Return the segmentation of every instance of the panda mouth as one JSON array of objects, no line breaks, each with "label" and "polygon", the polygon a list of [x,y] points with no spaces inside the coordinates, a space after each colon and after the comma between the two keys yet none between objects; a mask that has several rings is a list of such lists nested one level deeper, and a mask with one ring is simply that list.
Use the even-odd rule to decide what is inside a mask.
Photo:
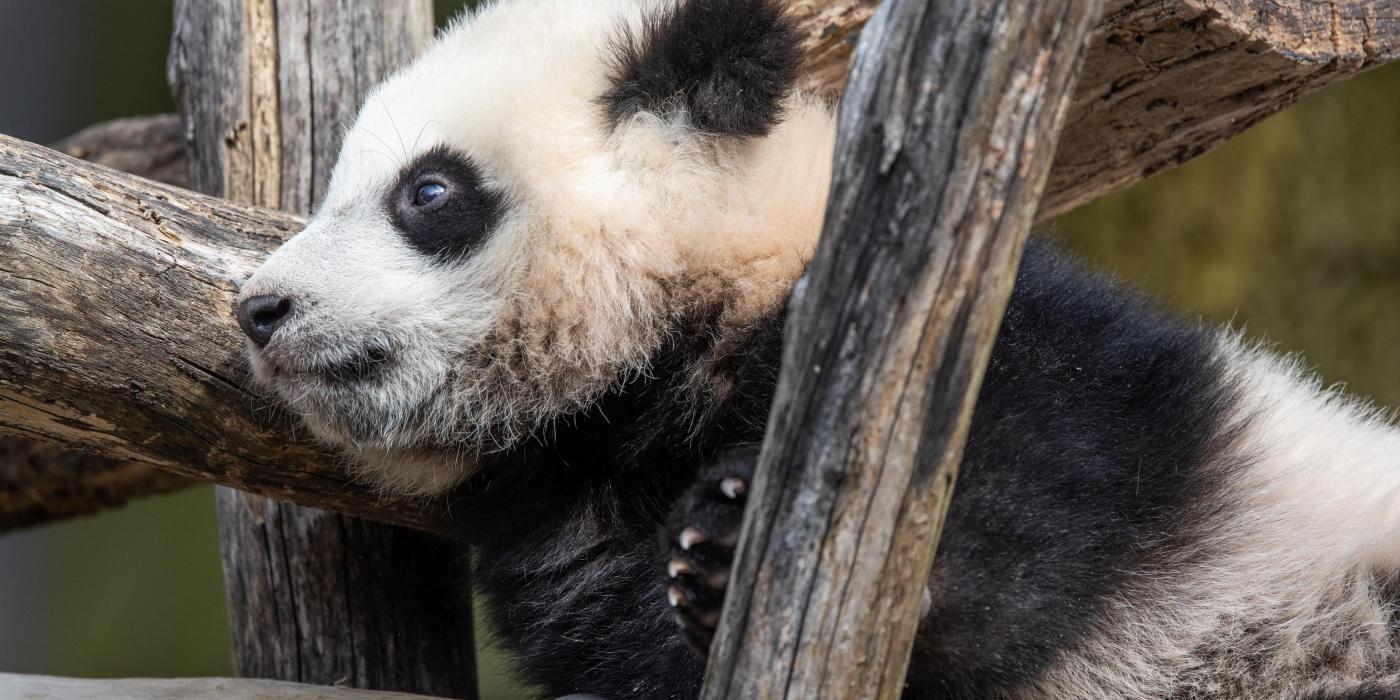
[{"label": "panda mouth", "polygon": [[376,345],[364,348],[347,360],[327,365],[318,372],[330,382],[339,383],[353,383],[370,381],[382,375],[392,363],[392,355],[389,348]]},{"label": "panda mouth", "polygon": [[286,377],[300,379],[315,378],[330,384],[354,384],[372,381],[382,377],[394,364],[394,350],[387,341],[376,339],[350,351],[340,350],[332,352],[306,354],[282,352],[268,352],[276,349],[270,346],[263,354],[273,377]]}]

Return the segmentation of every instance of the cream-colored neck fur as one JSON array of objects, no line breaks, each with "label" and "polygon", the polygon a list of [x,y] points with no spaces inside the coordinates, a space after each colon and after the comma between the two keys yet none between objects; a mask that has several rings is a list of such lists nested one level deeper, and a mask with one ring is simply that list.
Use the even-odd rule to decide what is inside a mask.
[{"label": "cream-colored neck fur", "polygon": [[[492,259],[513,261],[515,286],[503,291],[504,305],[488,342],[474,345],[464,356],[457,393],[467,410],[464,422],[506,432],[489,436],[493,442],[510,444],[544,419],[581,409],[612,386],[649,369],[649,360],[683,321],[700,313],[719,322],[710,332],[719,344],[781,306],[810,257],[820,231],[828,185],[835,123],[827,106],[816,100],[798,96],[790,102],[786,118],[767,139],[740,140],[697,135],[685,125],[683,114],[666,120],[645,113],[620,126],[611,138],[595,173],[560,184],[562,189],[521,198],[525,205],[512,216],[520,234],[501,236],[513,251],[488,251]],[[530,200],[549,202],[549,207],[530,208]]]}]

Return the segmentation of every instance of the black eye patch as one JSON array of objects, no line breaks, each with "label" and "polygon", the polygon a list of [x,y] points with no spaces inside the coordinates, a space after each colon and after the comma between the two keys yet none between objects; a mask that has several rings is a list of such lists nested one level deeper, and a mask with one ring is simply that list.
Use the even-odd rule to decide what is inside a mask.
[{"label": "black eye patch", "polygon": [[439,147],[420,156],[404,169],[398,181],[387,193],[385,204],[394,225],[415,249],[442,262],[452,262],[469,256],[483,244],[502,218],[505,206],[505,196],[486,185],[480,170],[470,158],[444,147]]}]

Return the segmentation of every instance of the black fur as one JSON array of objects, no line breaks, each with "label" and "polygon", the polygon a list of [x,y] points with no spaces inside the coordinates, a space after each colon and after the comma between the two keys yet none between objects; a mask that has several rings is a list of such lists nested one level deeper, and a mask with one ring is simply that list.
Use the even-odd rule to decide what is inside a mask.
[{"label": "black fur", "polygon": [[1308,696],[1299,700],[1400,700],[1400,690],[1389,688],[1376,684],[1369,684],[1334,693],[1320,693]]},{"label": "black fur", "polygon": [[[1091,633],[1109,594],[1125,594],[1134,576],[1165,577],[1187,556],[1200,556],[1198,532],[1212,524],[1221,505],[1208,498],[1225,465],[1210,464],[1229,438],[1221,426],[1234,401],[1207,333],[1151,310],[1135,296],[1083,271],[1040,242],[1030,244],[983,385],[932,582],[932,614],[919,635],[909,677],[908,698],[982,698],[1027,682],[1053,662],[1057,653]],[[550,693],[588,692],[611,698],[690,698],[698,691],[704,663],[691,649],[668,601],[666,565],[679,527],[700,520],[719,537],[736,525],[738,509],[713,508],[715,471],[700,479],[705,466],[761,440],[781,354],[782,316],[755,327],[742,345],[717,357],[704,320],[656,358],[652,377],[620,388],[583,414],[559,423],[517,452],[498,456],[460,492],[454,511],[476,539],[479,583],[488,596],[495,628],[518,657],[524,676]],[[697,392],[687,380],[699,358],[710,358],[715,387],[732,385],[733,391]],[[709,585],[685,591],[699,598],[718,589]],[[714,601],[696,601],[704,615]],[[707,576],[724,566],[704,564]]]},{"label": "black fur", "polygon": [[780,0],[684,0],[671,10],[645,19],[641,35],[626,34],[616,43],[614,85],[603,98],[614,125],[639,111],[667,114],[680,107],[689,114],[693,127],[705,133],[746,137],[766,135],[781,117],[782,100],[793,90],[801,61],[799,37]]},{"label": "black fur", "polygon": [[[421,155],[403,170],[398,181],[385,195],[385,206],[394,225],[414,249],[441,262],[449,262],[467,257],[481,246],[500,221],[505,209],[505,198],[486,184],[479,168],[470,158],[445,147],[439,147]],[[441,184],[446,189],[440,199],[428,207],[416,205],[414,199],[419,187],[429,183]]]}]

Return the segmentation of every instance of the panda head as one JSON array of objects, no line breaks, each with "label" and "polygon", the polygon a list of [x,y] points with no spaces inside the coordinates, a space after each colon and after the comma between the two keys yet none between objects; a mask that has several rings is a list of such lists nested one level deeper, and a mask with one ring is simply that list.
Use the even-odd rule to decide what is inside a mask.
[{"label": "panda head", "polygon": [[548,422],[580,410],[627,378],[648,372],[651,356],[693,318],[712,319],[701,332],[716,337],[738,332],[782,303],[816,242],[826,194],[834,126],[827,106],[794,90],[801,50],[778,0],[499,0],[457,21],[425,54],[373,91],[346,137],[324,201],[305,229],[272,255],[239,292],[237,313],[247,336],[255,375],[301,417],[319,439],[344,450],[369,480],[387,491],[422,495],[448,490],[494,451],[511,447]]}]

